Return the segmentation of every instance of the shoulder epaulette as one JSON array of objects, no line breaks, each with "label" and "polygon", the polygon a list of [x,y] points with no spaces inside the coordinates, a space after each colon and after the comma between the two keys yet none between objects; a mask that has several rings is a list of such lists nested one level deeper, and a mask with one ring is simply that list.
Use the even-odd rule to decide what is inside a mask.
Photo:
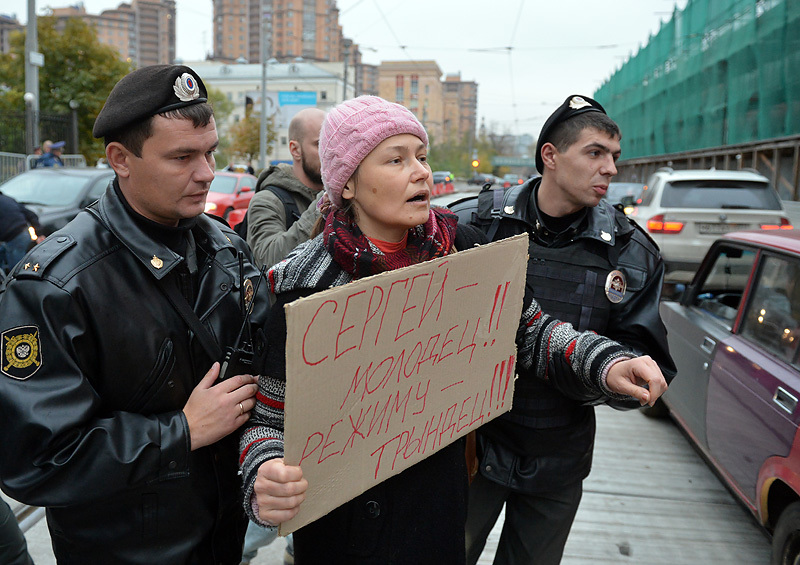
[{"label": "shoulder epaulette", "polygon": [[17,278],[43,278],[45,272],[47,268],[52,262],[69,249],[77,244],[72,235],[64,234],[50,237],[43,242],[32,249],[16,267],[12,270],[12,274]]}]

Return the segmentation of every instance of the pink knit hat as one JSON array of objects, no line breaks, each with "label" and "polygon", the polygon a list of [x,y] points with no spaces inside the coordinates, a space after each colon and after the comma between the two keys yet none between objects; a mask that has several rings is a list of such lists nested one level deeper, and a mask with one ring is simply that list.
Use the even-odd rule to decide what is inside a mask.
[{"label": "pink knit hat", "polygon": [[329,111],[322,125],[319,142],[322,178],[326,193],[333,206],[337,208],[343,207],[341,195],[344,187],[364,158],[378,145],[387,138],[401,134],[411,134],[416,136],[427,145],[428,139],[425,129],[410,110],[399,104],[389,102],[379,97],[366,95],[345,101]]}]

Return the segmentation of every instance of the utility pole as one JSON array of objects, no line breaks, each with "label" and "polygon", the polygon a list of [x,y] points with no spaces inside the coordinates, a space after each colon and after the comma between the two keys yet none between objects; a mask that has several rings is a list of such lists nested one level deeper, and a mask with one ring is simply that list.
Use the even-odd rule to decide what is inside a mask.
[{"label": "utility pole", "polygon": [[24,100],[26,104],[26,150],[28,154],[33,153],[34,147],[39,145],[39,114],[40,106],[39,101],[38,68],[44,65],[44,56],[38,52],[38,43],[36,9],[35,0],[28,0],[28,15],[25,46],[25,89]]},{"label": "utility pole", "polygon": [[261,37],[261,59],[262,67],[261,90],[261,110],[260,133],[260,156],[259,160],[261,165],[264,170],[267,166],[266,156],[267,150],[267,72],[269,47],[271,36],[272,5],[271,0],[261,0],[261,12],[262,16]]}]

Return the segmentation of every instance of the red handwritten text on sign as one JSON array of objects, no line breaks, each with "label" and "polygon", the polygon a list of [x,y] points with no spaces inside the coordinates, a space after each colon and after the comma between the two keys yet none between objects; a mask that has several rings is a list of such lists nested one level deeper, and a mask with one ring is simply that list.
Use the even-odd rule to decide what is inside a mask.
[{"label": "red handwritten text on sign", "polygon": [[376,484],[428,456],[511,408],[516,350],[514,340],[520,317],[527,253],[527,239],[523,236],[468,250],[441,259],[357,281],[287,305],[286,463],[301,465],[310,487],[299,514],[281,527],[284,534],[323,515]]}]

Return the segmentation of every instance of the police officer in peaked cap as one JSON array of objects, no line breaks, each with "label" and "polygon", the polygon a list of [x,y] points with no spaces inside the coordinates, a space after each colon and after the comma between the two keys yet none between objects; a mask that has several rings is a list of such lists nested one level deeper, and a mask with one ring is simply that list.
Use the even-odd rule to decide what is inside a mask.
[{"label": "police officer in peaked cap", "polygon": [[256,326],[266,313],[266,295],[253,297],[253,284],[258,276],[245,243],[224,224],[203,213],[207,193],[214,176],[217,130],[204,83],[192,69],[178,64],[143,67],[119,80],[94,123],[94,136],[104,138],[107,161],[117,174],[101,198],[31,251],[11,273],[0,293],[0,478],[4,492],[23,502],[44,507],[58,563],[239,564],[246,523],[239,494],[237,429],[246,423],[255,403],[256,379],[247,373],[218,379],[224,347],[234,346],[248,307],[252,307],[251,322]]},{"label": "police officer in peaked cap", "polygon": [[[655,360],[668,382],[676,372],[667,347],[666,332],[658,310],[664,267],[658,248],[637,225],[603,199],[621,153],[620,130],[598,102],[586,96],[570,95],[545,122],[538,140],[535,161],[541,176],[505,191],[501,188],[484,189],[471,208],[459,212],[483,228],[493,241],[523,233],[529,233],[529,255],[526,288],[546,312],[581,331],[592,330]],[[582,495],[582,482],[590,472],[595,430],[594,404],[607,403],[619,408],[635,407],[600,396],[587,397],[571,385],[568,366],[548,366],[549,381],[526,378],[517,379],[512,410],[477,430],[478,474],[470,485],[467,528],[467,563],[475,565],[503,505],[506,509],[504,527],[495,558],[495,564],[533,563],[558,564]]]}]

